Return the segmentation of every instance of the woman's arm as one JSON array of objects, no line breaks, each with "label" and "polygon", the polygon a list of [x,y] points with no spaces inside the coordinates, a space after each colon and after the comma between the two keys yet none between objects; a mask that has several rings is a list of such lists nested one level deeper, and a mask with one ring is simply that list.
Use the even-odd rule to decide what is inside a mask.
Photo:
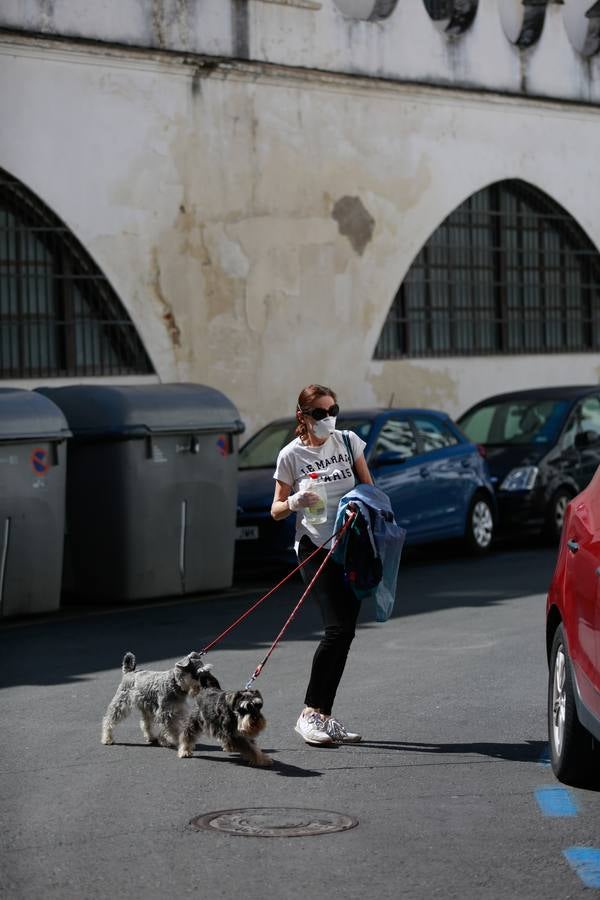
[{"label": "woman's arm", "polygon": [[271,510],[271,515],[274,520],[282,520],[288,517],[292,512],[287,503],[288,498],[291,492],[291,486],[280,481],[276,480],[274,495]]},{"label": "woman's arm", "polygon": [[292,490],[290,486],[283,482],[276,480],[276,485],[271,510],[271,515],[274,520],[281,520],[286,518],[291,512],[295,512],[299,509],[309,507],[318,502],[320,498],[318,494],[310,490],[300,491],[294,494],[291,493]]},{"label": "woman's arm", "polygon": [[363,454],[355,461],[354,465],[357,481],[357,482],[365,484],[373,484],[373,481]]}]

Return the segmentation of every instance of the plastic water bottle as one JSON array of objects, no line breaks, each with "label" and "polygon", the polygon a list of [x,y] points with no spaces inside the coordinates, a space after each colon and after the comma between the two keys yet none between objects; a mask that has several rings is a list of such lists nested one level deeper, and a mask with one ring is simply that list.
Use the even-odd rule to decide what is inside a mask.
[{"label": "plastic water bottle", "polygon": [[307,524],[316,525],[323,524],[327,519],[327,498],[326,485],[319,477],[318,473],[310,473],[308,478],[304,479],[300,485],[300,489],[304,491],[310,491],[319,495],[319,501],[313,506],[305,508],[304,513],[304,519]]}]

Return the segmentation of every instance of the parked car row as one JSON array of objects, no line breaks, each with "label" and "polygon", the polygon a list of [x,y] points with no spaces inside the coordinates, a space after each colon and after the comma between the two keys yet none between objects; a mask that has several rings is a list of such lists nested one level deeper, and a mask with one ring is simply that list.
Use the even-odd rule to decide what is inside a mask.
[{"label": "parked car row", "polygon": [[[488,551],[496,534],[534,529],[554,541],[559,540],[568,502],[589,483],[600,461],[600,386],[536,388],[497,395],[477,403],[454,422],[445,413],[429,409],[402,408],[342,410],[338,418],[338,429],[355,431],[366,443],[365,456],[376,484],[389,495],[397,522],[407,529],[407,546],[459,537],[475,555]],[[294,517],[276,523],[269,516],[274,487],[273,474],[278,451],[294,437],[296,420],[287,418],[270,422],[240,448],[236,548],[236,564],[287,562],[293,561]]]},{"label": "parked car row", "polygon": [[557,541],[561,534],[567,503],[590,482],[600,461],[600,386],[533,389],[497,395],[480,402],[459,417],[458,424],[468,438],[484,445],[491,478],[495,487],[498,506],[498,522],[500,530],[535,529],[541,531],[551,540]]}]

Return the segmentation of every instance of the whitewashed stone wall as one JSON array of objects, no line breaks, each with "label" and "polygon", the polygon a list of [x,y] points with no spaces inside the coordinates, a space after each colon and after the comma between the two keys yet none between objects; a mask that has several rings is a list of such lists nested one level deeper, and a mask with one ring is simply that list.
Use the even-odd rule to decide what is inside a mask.
[{"label": "whitewashed stone wall", "polygon": [[[507,39],[498,3],[484,0],[469,31],[450,39],[432,24],[420,0],[400,0],[387,18],[364,22],[343,15],[344,1],[256,0],[144,3],[89,4],[88,16],[73,13],[86,3],[3,0],[0,22],[12,30],[0,36],[0,166],[23,181],[69,225],[109,278],[138,327],[161,380],[194,380],[223,389],[239,407],[250,432],[269,419],[291,412],[300,387],[314,380],[332,384],[344,405],[430,404],[456,414],[487,393],[534,384],[599,382],[600,361],[595,354],[373,362],[373,349],[395,293],[418,250],[444,218],[469,195],[497,179],[521,177],[563,204],[600,247],[600,183],[596,176],[599,119],[597,58],[578,54],[564,25],[565,8],[549,3],[541,36],[535,45],[521,51]],[[243,44],[251,61],[227,59]],[[102,42],[80,43],[79,37],[95,37]]]}]

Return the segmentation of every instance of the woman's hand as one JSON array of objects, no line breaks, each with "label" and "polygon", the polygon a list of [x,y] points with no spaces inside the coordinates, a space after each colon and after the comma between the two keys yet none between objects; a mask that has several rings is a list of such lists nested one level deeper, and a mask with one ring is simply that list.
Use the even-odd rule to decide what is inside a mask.
[{"label": "woman's hand", "polygon": [[315,505],[321,500],[320,496],[315,492],[309,490],[307,491],[300,491],[294,494],[291,494],[287,499],[287,503],[290,510],[294,512],[301,508],[307,508]]}]

